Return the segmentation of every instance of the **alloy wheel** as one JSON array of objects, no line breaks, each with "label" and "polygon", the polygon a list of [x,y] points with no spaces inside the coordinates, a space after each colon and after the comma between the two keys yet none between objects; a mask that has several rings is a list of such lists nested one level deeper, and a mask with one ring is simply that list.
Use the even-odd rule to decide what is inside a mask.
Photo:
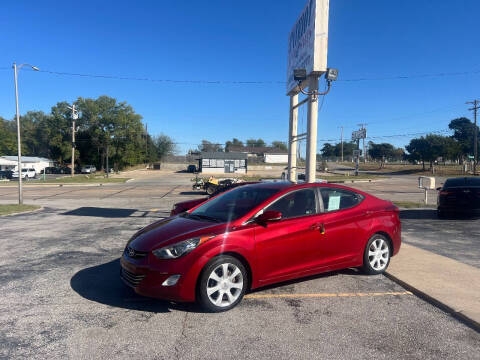
[{"label": "alloy wheel", "polygon": [[386,268],[388,263],[390,254],[388,245],[386,241],[382,238],[376,238],[370,245],[368,252],[368,260],[372,268],[377,271],[381,271]]},{"label": "alloy wheel", "polygon": [[242,293],[244,282],[242,272],[236,265],[229,263],[224,263],[217,266],[209,275],[206,285],[206,291],[208,298],[213,305],[220,307],[226,307],[231,305],[239,298]]}]

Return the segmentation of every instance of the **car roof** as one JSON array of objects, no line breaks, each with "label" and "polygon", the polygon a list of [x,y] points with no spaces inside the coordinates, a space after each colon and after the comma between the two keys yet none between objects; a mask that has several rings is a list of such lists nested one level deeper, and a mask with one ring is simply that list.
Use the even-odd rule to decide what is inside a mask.
[{"label": "car roof", "polygon": [[281,192],[285,191],[305,188],[314,187],[323,187],[330,188],[332,187],[339,188],[355,192],[364,195],[369,195],[362,191],[345,186],[340,184],[322,183],[308,183],[304,182],[300,183],[293,183],[289,181],[274,181],[270,182],[261,182],[245,186],[252,187],[264,188],[273,189],[277,189],[281,191]]}]

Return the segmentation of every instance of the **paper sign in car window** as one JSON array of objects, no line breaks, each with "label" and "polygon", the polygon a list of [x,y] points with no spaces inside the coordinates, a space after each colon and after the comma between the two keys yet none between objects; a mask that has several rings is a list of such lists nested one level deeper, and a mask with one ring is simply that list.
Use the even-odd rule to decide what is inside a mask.
[{"label": "paper sign in car window", "polygon": [[331,211],[338,210],[340,207],[340,196],[330,196],[329,198],[328,205],[328,209],[326,210]]}]

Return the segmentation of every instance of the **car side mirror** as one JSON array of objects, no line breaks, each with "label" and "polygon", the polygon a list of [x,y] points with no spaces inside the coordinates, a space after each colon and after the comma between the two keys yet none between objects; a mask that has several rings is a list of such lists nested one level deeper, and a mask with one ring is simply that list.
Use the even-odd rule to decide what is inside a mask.
[{"label": "car side mirror", "polygon": [[270,210],[271,211],[267,211],[255,218],[255,221],[259,224],[263,226],[267,226],[267,223],[281,220],[282,216],[282,213],[278,211],[274,211]]},{"label": "car side mirror", "polygon": [[436,190],[439,191],[443,188],[441,187],[437,187]]}]

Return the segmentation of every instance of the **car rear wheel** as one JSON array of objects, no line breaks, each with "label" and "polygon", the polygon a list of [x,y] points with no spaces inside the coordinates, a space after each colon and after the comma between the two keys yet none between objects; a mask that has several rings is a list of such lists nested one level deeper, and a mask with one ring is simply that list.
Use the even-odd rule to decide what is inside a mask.
[{"label": "car rear wheel", "polygon": [[248,276],[244,266],[238,259],[230,256],[220,256],[215,258],[205,267],[200,279],[198,292],[200,305],[209,312],[219,312],[226,311],[236,306],[242,299],[246,290],[248,282]]},{"label": "car rear wheel", "polygon": [[368,274],[374,275],[383,273],[387,268],[389,264],[390,260],[390,244],[387,238],[380,234],[376,234],[372,236],[368,242],[364,252],[363,266],[363,270]]}]

